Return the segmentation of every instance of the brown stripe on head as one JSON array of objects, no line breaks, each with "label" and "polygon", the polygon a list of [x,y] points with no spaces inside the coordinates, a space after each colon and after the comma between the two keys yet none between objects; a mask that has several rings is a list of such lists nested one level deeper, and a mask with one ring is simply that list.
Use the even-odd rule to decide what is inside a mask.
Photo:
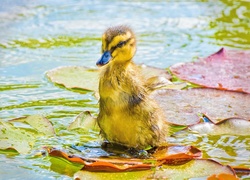
[{"label": "brown stripe on head", "polygon": [[102,37],[102,41],[103,45],[102,49],[103,51],[107,50],[109,45],[113,40],[115,37],[129,33],[134,37],[134,34],[130,27],[123,25],[119,25],[121,26],[116,26],[108,28],[105,32]]}]

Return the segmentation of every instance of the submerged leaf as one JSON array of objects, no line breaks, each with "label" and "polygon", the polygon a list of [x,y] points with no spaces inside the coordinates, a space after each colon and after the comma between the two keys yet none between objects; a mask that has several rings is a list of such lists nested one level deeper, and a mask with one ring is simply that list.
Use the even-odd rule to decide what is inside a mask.
[{"label": "submerged leaf", "polygon": [[[50,38],[37,39],[29,38],[31,39],[19,40],[15,40],[8,42],[6,46],[3,47],[8,48],[14,48],[19,47],[32,48],[51,48],[55,47],[64,46],[66,47],[79,45],[85,42],[90,41],[94,41],[98,40],[99,42],[99,38],[93,37],[83,37],[65,36],[60,36],[56,37]],[[2,45],[1,43],[0,45]]]},{"label": "submerged leaf", "polygon": [[220,135],[224,134],[233,135],[249,135],[250,133],[250,121],[242,119],[232,118],[228,119],[226,119],[220,122],[215,124],[211,123],[201,123],[194,125],[190,126],[189,128],[193,131],[199,132],[201,134]]},{"label": "submerged leaf", "polygon": [[155,92],[152,96],[159,104],[163,109],[166,115],[166,119],[170,122],[176,124],[188,125],[197,124],[199,121],[199,114],[203,114],[207,117],[214,122],[217,122],[227,118],[236,117],[246,119],[250,119],[250,94],[247,94],[234,92],[211,89],[197,88],[199,89],[177,90],[160,90]]},{"label": "submerged leaf", "polygon": [[184,80],[207,87],[220,89],[250,93],[250,63],[249,59],[250,55],[250,51],[244,51],[226,50],[223,48],[216,53],[206,58],[204,58],[196,62],[191,62],[174,65],[170,68],[173,74]]}]

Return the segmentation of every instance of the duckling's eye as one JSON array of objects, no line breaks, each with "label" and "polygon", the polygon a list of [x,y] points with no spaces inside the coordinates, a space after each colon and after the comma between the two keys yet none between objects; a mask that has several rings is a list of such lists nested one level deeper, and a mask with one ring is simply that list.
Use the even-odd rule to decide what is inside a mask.
[{"label": "duckling's eye", "polygon": [[125,45],[127,41],[122,41],[120,42],[115,46],[120,48]]}]

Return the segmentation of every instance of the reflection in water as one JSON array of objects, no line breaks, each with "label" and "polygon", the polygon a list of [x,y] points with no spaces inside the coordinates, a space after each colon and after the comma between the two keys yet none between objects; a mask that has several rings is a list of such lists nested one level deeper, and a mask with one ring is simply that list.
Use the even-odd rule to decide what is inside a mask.
[{"label": "reflection in water", "polygon": [[215,30],[215,32],[211,37],[216,39],[218,44],[220,44],[224,46],[234,47],[246,49],[250,49],[250,2],[244,1],[240,1],[220,0],[226,5],[225,7],[219,14],[215,19],[210,22],[210,27]]},{"label": "reflection in water", "polygon": [[224,135],[203,135],[197,134],[193,132],[188,131],[184,131],[176,134],[172,137],[170,139],[171,142],[186,145],[192,145],[197,147],[202,150],[204,159],[205,158],[211,158],[226,165],[231,164],[229,165],[236,166],[240,165],[248,167],[250,166],[250,159],[246,157],[250,157],[250,150],[249,148],[250,136],[246,136]]}]

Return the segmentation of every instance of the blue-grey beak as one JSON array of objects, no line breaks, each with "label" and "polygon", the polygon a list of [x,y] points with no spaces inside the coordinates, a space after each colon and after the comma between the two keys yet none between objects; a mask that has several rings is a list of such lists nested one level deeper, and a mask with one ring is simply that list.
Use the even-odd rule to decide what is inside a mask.
[{"label": "blue-grey beak", "polygon": [[110,61],[112,57],[110,51],[105,51],[101,57],[96,63],[97,66],[102,66],[106,64]]}]

